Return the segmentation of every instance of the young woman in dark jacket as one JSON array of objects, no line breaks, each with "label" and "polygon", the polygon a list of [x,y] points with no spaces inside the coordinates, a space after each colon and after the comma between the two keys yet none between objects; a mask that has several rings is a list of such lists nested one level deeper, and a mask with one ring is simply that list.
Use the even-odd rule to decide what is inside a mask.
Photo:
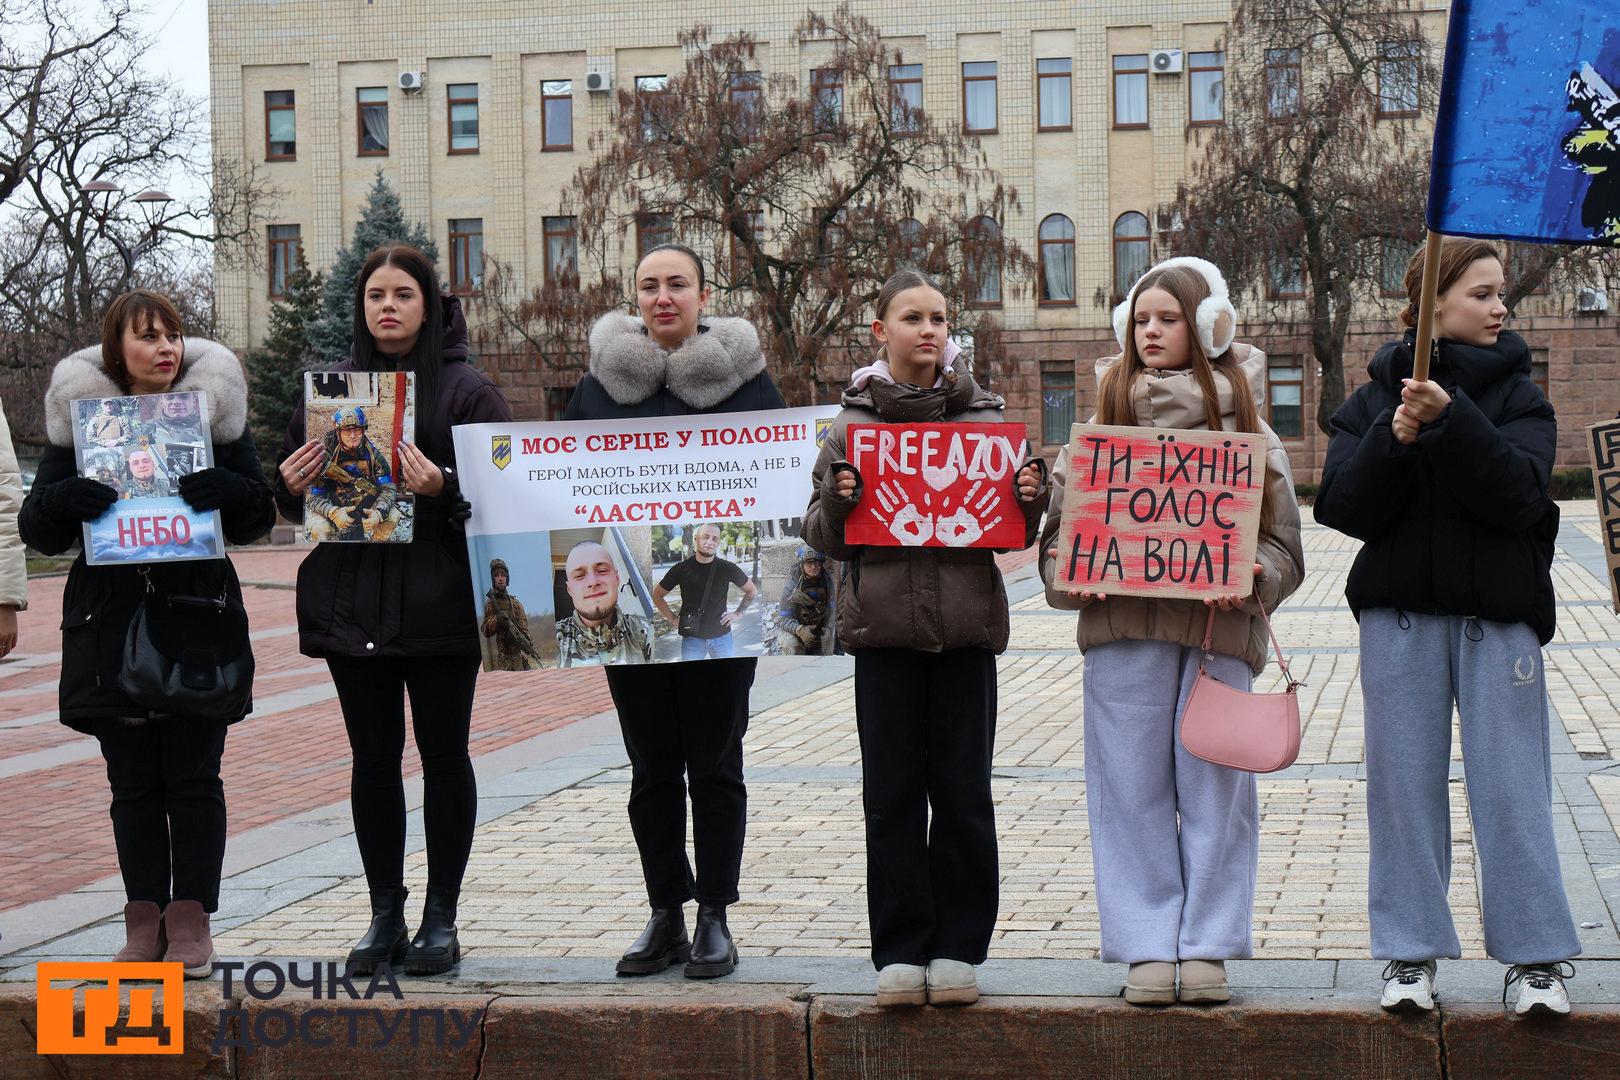
[{"label": "young woman in dark jacket", "polygon": [[[1369,367],[1369,380],[1338,410],[1315,508],[1316,520],[1365,542],[1348,577],[1347,596],[1359,621],[1371,862],[1369,898],[1373,956],[1388,961],[1382,1004],[1389,1009],[1433,1009],[1436,959],[1461,955],[1446,899],[1451,865],[1448,781],[1453,703],[1460,714],[1466,784],[1479,858],[1486,952],[1509,966],[1503,992],[1518,984],[1517,1012],[1569,1012],[1563,982],[1580,947],[1561,878],[1552,820],[1547,691],[1540,648],[1554,635],[1554,601],[1550,572],[1559,515],[1547,492],[1557,439],[1553,408],[1530,378],[1530,353],[1519,335],[1506,331],[1501,253],[1489,242],[1447,237],[1442,246],[1436,331],[1440,341],[1426,382],[1413,381],[1413,332],[1383,346]],[[1405,325],[1415,326],[1424,259],[1421,248],[1407,268]]]},{"label": "young woman in dark jacket", "polygon": [[[409,543],[318,543],[299,568],[296,597],[301,652],[328,661],[354,756],[350,803],[370,893],[374,920],[348,958],[355,971],[368,974],[383,959],[415,975],[444,972],[460,961],[455,913],[473,836],[477,803],[475,779],[468,750],[474,692],[481,656],[463,522],[468,512],[456,474],[451,429],[456,424],[511,421],[510,409],[492,380],[467,363],[467,331],[457,298],[441,295],[432,263],[416,248],[396,244],[373,251],[357,274],[353,354],[334,371],[413,371],[416,375],[416,442],[400,443],[400,479],[416,496],[414,539]],[[423,768],[428,877],[422,920],[413,939],[404,919],[405,801],[401,769],[406,693],[411,699],[413,728]],[[322,471],[323,443],[305,439],[304,413],[291,417],[275,488],[277,502],[287,519],[302,521],[304,492]]]},{"label": "young woman in dark jacket", "polygon": [[[629,815],[641,860],[652,914],[645,929],[616,966],[621,975],[651,974],[683,961],[688,977],[716,977],[735,970],[737,955],[726,922],[725,907],[736,902],[747,811],[741,754],[756,659],[735,658],[686,663],[608,667],[607,677],[632,765]],[[709,292],[701,259],[685,246],[665,245],[649,250],[636,269],[639,318],[617,311],[602,316],[591,330],[589,371],[577,388],[563,419],[604,419],[777,409],[785,406],[769,376],[754,328],[741,318],[701,318]],[[687,786],[691,794],[696,878],[685,854]],[[682,904],[695,897],[698,903],[695,933],[689,943]]]},{"label": "young woman in dark jacket", "polygon": [[247,421],[247,389],[241,365],[229,350],[208,340],[182,340],[180,315],[165,297],[139,289],[114,300],[103,321],[102,343],[70,355],[56,366],[46,397],[48,446],[18,520],[23,541],[49,556],[82,546],[68,574],[63,599],[60,722],[97,738],[107,765],[114,837],[126,892],[126,942],[115,961],[180,963],[189,977],[209,975],[214,961],[209,915],[217,909],[226,834],[226,813],[220,765],[228,721],[156,712],[131,701],[117,688],[126,634],[148,587],[159,593],[241,597],[239,582],[229,558],[132,565],[87,565],[82,547],[83,525],[107,512],[119,495],[111,486],[77,475],[72,402],[76,399],[193,391],[205,393],[216,464],[179,479],[179,495],[197,511],[218,510],[227,542],[249,544],[269,532],[276,516]]}]

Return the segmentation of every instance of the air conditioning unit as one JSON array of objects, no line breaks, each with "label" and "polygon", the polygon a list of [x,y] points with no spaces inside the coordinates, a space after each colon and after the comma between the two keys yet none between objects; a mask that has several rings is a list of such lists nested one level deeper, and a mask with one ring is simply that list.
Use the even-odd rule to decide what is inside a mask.
[{"label": "air conditioning unit", "polygon": [[1575,302],[1575,312],[1581,314],[1602,314],[1607,313],[1609,306],[1609,300],[1607,292],[1600,288],[1584,287],[1577,290]]},{"label": "air conditioning unit", "polygon": [[1157,74],[1177,74],[1183,71],[1183,55],[1182,50],[1155,50],[1150,53],[1150,69]]},{"label": "air conditioning unit", "polygon": [[401,71],[398,76],[398,85],[400,89],[409,92],[418,92],[423,89],[425,76],[423,72],[417,71]]},{"label": "air conditioning unit", "polygon": [[611,65],[593,65],[588,67],[585,79],[586,90],[591,93],[607,93],[613,90],[613,71]]}]

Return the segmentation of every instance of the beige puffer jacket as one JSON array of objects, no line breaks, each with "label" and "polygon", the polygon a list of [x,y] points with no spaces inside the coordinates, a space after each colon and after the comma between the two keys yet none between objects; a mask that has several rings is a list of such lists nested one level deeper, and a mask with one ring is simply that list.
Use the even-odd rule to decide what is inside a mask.
[{"label": "beige puffer jacket", "polygon": [[18,515],[23,499],[22,483],[14,448],[4,413],[0,409],[0,605],[24,609],[27,605],[27,576],[23,544],[18,532]]},{"label": "beige puffer jacket", "polygon": [[[1052,497],[1040,541],[1040,566],[1048,603],[1055,608],[1080,611],[1077,636],[1080,649],[1120,639],[1161,640],[1196,648],[1202,644],[1209,609],[1201,601],[1119,596],[1108,596],[1104,601],[1086,601],[1054,586],[1055,560],[1048,555],[1060,528],[1068,466],[1067,448],[1060,455],[1052,475]],[[1275,433],[1261,421],[1268,442],[1267,481],[1277,517],[1271,530],[1260,537],[1255,560],[1265,569],[1257,584],[1259,597],[1269,613],[1300,586],[1304,572],[1299,513],[1287,454]],[[1132,389],[1137,424],[1145,427],[1208,430],[1203,396],[1190,370],[1143,373]],[[1215,614],[1213,650],[1245,660],[1257,675],[1263,670],[1271,650],[1263,623],[1251,600],[1246,606]],[[1267,359],[1260,349],[1237,342],[1231,347],[1258,405],[1262,402]],[[1216,376],[1224,429],[1234,429],[1234,401],[1228,380]],[[1106,372],[1122,358],[1117,355],[1097,360],[1095,371],[1099,387]]]}]

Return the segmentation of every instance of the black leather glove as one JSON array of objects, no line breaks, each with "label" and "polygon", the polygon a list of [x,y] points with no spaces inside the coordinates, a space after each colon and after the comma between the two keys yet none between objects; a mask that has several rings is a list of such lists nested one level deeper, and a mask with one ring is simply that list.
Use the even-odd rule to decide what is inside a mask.
[{"label": "black leather glove", "polygon": [[48,516],[59,521],[76,523],[92,521],[102,516],[118,499],[118,494],[112,487],[92,479],[81,477],[71,477],[43,487],[39,493],[42,506]]},{"label": "black leather glove", "polygon": [[200,512],[236,510],[249,504],[252,498],[251,486],[247,480],[227,468],[213,467],[182,476],[179,481],[179,495],[192,507]]}]

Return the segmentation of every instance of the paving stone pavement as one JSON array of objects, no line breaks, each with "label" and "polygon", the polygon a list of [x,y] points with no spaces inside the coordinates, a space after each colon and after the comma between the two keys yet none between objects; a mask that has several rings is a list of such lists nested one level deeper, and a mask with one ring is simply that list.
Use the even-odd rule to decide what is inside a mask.
[{"label": "paving stone pavement", "polygon": [[[524,959],[552,965],[562,981],[601,977],[645,921],[645,900],[625,811],[630,771],[610,712],[598,712],[480,758],[481,818],[459,915],[469,971],[514,972]],[[744,958],[780,958],[760,967],[811,978],[819,962],[856,980],[867,951],[859,755],[853,719],[852,667],[847,660],[802,661],[764,660],[745,746],[750,803],[741,900],[728,917]],[[1303,681],[1303,746],[1296,766],[1259,780],[1262,821],[1255,936],[1256,961],[1364,961],[1366,956],[1367,835],[1356,627],[1341,594],[1357,542],[1313,524],[1306,513],[1307,580],[1274,621]],[[1048,610],[1027,557],[1008,577],[1014,611],[1012,645],[999,664],[1001,706],[993,770],[1002,870],[1001,913],[990,950],[993,961],[1092,960],[1098,956],[1098,928],[1084,794],[1080,709],[1082,669],[1071,614]],[[1554,578],[1560,606],[1558,636],[1544,652],[1552,703],[1557,839],[1587,958],[1620,958],[1620,679],[1620,619],[1609,609],[1592,503],[1566,503]],[[343,803],[334,802],[297,823],[308,836],[281,840],[276,854],[231,865],[215,941],[225,956],[340,957],[367,924],[366,892]],[[30,911],[36,923],[0,962],[7,978],[27,978],[34,959],[106,954],[118,929],[106,918],[116,883],[106,881],[72,895],[100,893],[102,914],[73,923]],[[1453,743],[1452,823],[1455,863],[1449,895],[1466,959],[1484,958],[1474,853],[1457,741]],[[418,890],[425,876],[419,811],[413,811],[406,879]],[[1281,683],[1273,665],[1256,684],[1263,691]],[[253,796],[240,792],[232,806],[247,808]]]}]

